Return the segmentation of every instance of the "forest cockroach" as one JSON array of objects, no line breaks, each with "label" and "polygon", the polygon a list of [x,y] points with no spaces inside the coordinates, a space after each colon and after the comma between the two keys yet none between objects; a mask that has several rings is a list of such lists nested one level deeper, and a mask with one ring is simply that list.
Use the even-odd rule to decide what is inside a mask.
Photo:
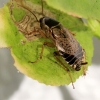
[{"label": "forest cockroach", "polygon": [[[49,38],[52,40],[52,43],[48,43],[46,42],[43,44],[41,53],[40,57],[42,58],[43,51],[44,47],[44,45],[50,46],[51,44],[55,46],[57,50],[57,51],[54,52],[54,54],[57,59],[64,67],[68,72],[72,82],[72,84],[74,89],[73,81],[69,72],[70,71],[62,62],[59,58],[60,55],[75,71],[79,71],[80,70],[82,65],[86,65],[88,63],[86,62],[85,61],[85,50],[83,49],[82,48],[79,42],[75,39],[73,35],[69,30],[64,27],[63,26],[61,23],[52,18],[44,16],[43,11],[43,1],[41,0],[42,4],[42,13],[43,17],[38,20],[35,14],[31,11],[30,10],[30,9],[23,5],[21,6],[25,9],[32,13],[36,19],[36,21],[40,23],[40,30],[37,31],[44,37]],[[43,32],[45,33],[41,33],[41,29]],[[85,72],[84,70],[84,74],[85,76]],[[33,63],[35,62],[30,62]]]},{"label": "forest cockroach", "polygon": [[69,29],[64,28],[59,22],[51,18],[48,17],[44,17],[40,19],[40,23],[41,29],[45,31],[46,34],[49,34],[49,36],[53,41],[53,42],[56,47],[58,51],[57,51],[58,53],[55,52],[55,54],[57,54],[63,57],[64,60],[65,58],[65,61],[77,71],[79,71],[81,69],[81,65],[84,65],[88,63],[86,62],[84,62],[85,51],[82,48],[79,43],[74,37],[72,33],[67,30]]}]

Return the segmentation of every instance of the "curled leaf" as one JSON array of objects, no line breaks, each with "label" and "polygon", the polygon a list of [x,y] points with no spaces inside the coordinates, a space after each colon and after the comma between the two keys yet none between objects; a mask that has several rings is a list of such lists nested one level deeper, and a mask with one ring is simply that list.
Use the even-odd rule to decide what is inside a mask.
[{"label": "curled leaf", "polygon": [[[46,42],[53,42],[48,38],[43,38],[37,34],[36,38],[35,38],[34,34],[30,40],[30,33],[39,32],[35,31],[34,30],[35,27],[41,28],[40,27],[38,24],[35,24],[36,19],[37,20],[34,15],[35,13],[36,17],[37,15],[38,21],[41,16],[40,11],[41,13],[41,7],[40,2],[37,2],[34,0],[34,4],[32,0],[28,0],[24,2],[24,0],[21,2],[18,0],[18,5],[16,0],[16,2],[14,2],[13,10],[12,8],[13,13],[9,12],[12,10],[10,8],[12,3],[10,3],[6,6],[4,8],[0,9],[0,19],[2,23],[2,27],[0,29],[0,47],[11,47],[11,53],[15,61],[15,64],[14,64],[18,70],[32,78],[37,80],[40,82],[50,85],[55,85],[57,86],[71,83],[73,81],[74,83],[78,77],[79,79],[79,76],[83,75],[83,65],[80,71],[75,71],[71,70],[70,72],[72,79],[72,80],[70,78],[68,72],[69,74],[69,72],[65,70],[61,64],[56,60],[53,54],[56,50],[55,46],[54,48],[46,46],[44,49],[42,59],[39,60],[35,63],[29,63],[36,61],[40,56],[41,51],[43,43]],[[91,31],[88,27],[84,26],[84,25],[80,19],[70,16],[64,13],[49,7],[46,4],[44,7],[45,16],[46,15],[57,20],[66,28],[70,28],[70,32],[71,30],[75,35],[75,37],[86,51],[86,60],[88,63],[88,65],[86,66],[86,70],[87,68],[91,63],[91,59],[93,55],[93,47]],[[65,66],[70,68],[70,66],[65,62],[64,61]],[[18,16],[18,13],[20,13],[20,16]],[[23,6],[23,2],[25,3]],[[33,12],[34,14],[31,13]],[[28,21],[27,19],[28,17]],[[28,38],[27,36],[28,34]]]}]

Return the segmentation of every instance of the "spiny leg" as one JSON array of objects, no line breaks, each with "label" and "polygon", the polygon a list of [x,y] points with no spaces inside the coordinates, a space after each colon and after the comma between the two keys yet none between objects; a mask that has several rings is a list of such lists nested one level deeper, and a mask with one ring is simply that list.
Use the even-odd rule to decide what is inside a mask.
[{"label": "spiny leg", "polygon": [[42,50],[41,51],[40,56],[37,60],[33,62],[29,61],[29,63],[35,63],[39,61],[41,58],[42,60],[44,49],[45,46],[52,47],[54,47],[54,44],[50,42],[44,42],[42,46]]},{"label": "spiny leg", "polygon": [[59,58],[58,56],[60,56],[58,51],[57,51],[53,53],[55,54],[54,55],[58,62],[63,65],[64,68],[68,73],[72,83],[73,89],[75,89],[72,77],[71,76],[70,71]]},{"label": "spiny leg", "polygon": [[86,64],[89,64],[87,62],[83,62],[82,64],[83,66],[83,75],[86,76]]},{"label": "spiny leg", "polygon": [[86,64],[87,64],[89,63],[85,61],[86,59],[86,54],[84,49],[83,48],[84,53],[82,61],[82,64],[80,65],[83,65],[83,75],[86,76]]},{"label": "spiny leg", "polygon": [[86,66],[84,64],[83,69],[83,76],[86,76]]},{"label": "spiny leg", "polygon": [[52,47],[52,48],[55,47],[53,43],[49,42],[44,42],[43,46],[42,44],[42,49],[40,57],[40,59],[42,59],[44,48],[45,46]]}]

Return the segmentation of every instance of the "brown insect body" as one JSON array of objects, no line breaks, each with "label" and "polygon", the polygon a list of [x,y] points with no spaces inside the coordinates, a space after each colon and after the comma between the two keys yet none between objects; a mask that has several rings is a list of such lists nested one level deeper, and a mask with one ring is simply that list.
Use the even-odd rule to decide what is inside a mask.
[{"label": "brown insect body", "polygon": [[86,62],[84,62],[85,51],[84,50],[79,43],[69,31],[65,28],[57,21],[51,18],[47,17],[44,17],[40,19],[40,25],[43,31],[44,29],[45,33],[45,34],[51,38],[56,46],[57,50],[58,48],[59,55],[63,57],[63,59],[65,59],[69,65],[73,67],[76,71],[79,71],[81,69],[81,65],[84,65],[88,63]]}]

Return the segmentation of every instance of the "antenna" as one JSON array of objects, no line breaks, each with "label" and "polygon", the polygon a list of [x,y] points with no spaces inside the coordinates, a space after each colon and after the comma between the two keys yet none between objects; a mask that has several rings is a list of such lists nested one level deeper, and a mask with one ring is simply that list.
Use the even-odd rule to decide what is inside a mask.
[{"label": "antenna", "polygon": [[[31,13],[32,14],[33,14],[37,21],[38,22],[40,21],[38,20],[36,15],[30,10],[30,8],[24,5],[22,1],[20,6],[20,4],[16,4],[19,6],[25,9]],[[10,8],[11,9],[14,5],[13,4],[13,0],[11,0],[12,2]],[[12,9],[10,12],[12,13]],[[16,3],[17,3],[17,2],[16,1]]]},{"label": "antenna", "polygon": [[38,22],[39,22],[36,16],[29,8],[24,6],[25,5],[20,6],[20,5],[18,6],[22,7],[27,10],[31,13],[33,14],[37,21]]},{"label": "antenna", "polygon": [[41,3],[42,7],[41,5],[42,9],[42,15],[45,16],[43,12],[44,12],[43,7],[43,0],[41,0]]}]

